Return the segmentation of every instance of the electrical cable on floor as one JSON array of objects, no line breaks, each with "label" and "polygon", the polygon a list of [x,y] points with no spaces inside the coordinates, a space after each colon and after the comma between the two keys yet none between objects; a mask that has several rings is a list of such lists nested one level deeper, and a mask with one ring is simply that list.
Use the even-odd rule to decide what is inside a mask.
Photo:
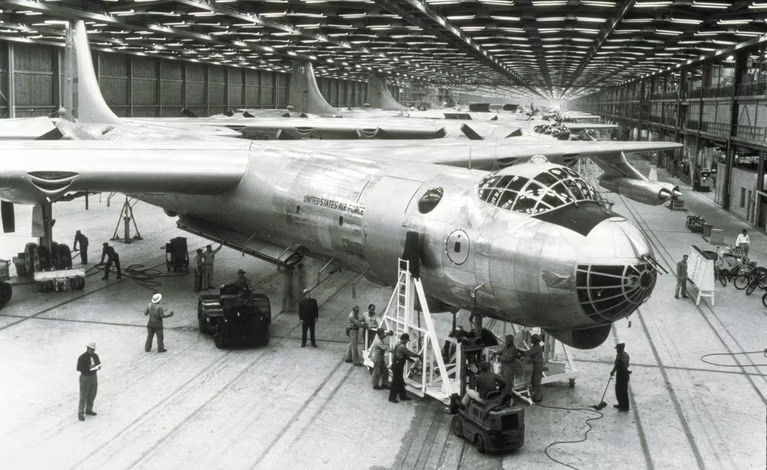
[{"label": "electrical cable on floor", "polygon": [[745,367],[767,367],[767,363],[763,363],[759,364],[755,363],[749,364],[742,364],[738,363],[732,364],[723,364],[711,361],[705,358],[717,356],[731,356],[734,360],[734,356],[742,355],[746,356],[752,354],[761,354],[767,358],[767,349],[763,350],[751,351],[746,352],[726,353],[714,353],[706,354],[700,357],[701,361],[707,364],[722,367],[736,367],[740,368]]},{"label": "electrical cable on floor", "polygon": [[[178,277],[188,275],[186,272],[180,273],[172,272],[164,273],[158,269],[144,266],[143,264],[131,264],[122,270],[122,275],[134,281],[139,286],[150,290],[154,293],[158,293],[158,288],[163,284],[156,278],[171,277]],[[98,264],[88,269],[86,274],[93,270],[103,271],[105,265]]]},{"label": "electrical cable on floor", "polygon": [[588,428],[583,435],[583,438],[577,440],[563,441],[555,441],[546,446],[544,452],[548,458],[554,462],[572,469],[574,470],[578,470],[578,468],[557,459],[549,454],[549,449],[556,445],[567,444],[572,444],[584,442],[587,440],[589,432],[593,429],[592,422],[603,418],[605,414],[592,408],[574,408],[553,406],[547,405],[537,404],[536,407],[568,411],[584,411],[596,414],[598,416],[591,417],[586,419],[585,422]]}]

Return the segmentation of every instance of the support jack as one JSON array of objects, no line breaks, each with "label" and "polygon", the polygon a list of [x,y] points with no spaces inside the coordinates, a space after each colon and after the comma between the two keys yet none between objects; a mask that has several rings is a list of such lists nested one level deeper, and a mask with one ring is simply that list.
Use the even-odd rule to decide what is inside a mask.
[{"label": "support jack", "polygon": [[[126,196],[120,215],[111,240],[114,241],[122,241],[127,244],[131,243],[135,240],[143,240],[136,224],[134,215],[132,209],[138,201],[131,203],[131,199]],[[122,238],[118,235],[121,222],[124,224],[124,235]],[[130,231],[131,221],[135,231],[135,235],[131,238]]]}]

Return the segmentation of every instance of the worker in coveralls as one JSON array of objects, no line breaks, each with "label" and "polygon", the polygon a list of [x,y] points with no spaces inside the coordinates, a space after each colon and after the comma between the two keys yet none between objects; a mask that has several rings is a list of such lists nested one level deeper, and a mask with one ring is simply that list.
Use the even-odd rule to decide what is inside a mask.
[{"label": "worker in coveralls", "polygon": [[101,260],[99,264],[104,264],[104,259],[106,256],[107,260],[106,265],[104,269],[104,275],[102,279],[108,280],[110,271],[113,264],[114,264],[116,269],[117,275],[117,279],[121,279],[121,270],[119,256],[116,252],[113,247],[109,246],[107,242],[103,242],[103,247]]},{"label": "worker in coveralls", "polygon": [[299,303],[298,312],[299,318],[302,323],[302,338],[301,347],[305,347],[307,340],[307,331],[309,332],[312,347],[317,347],[315,339],[315,325],[318,319],[318,304],[316,299],[311,296],[311,289],[304,289],[303,293],[304,297]]},{"label": "worker in coveralls", "polygon": [[145,315],[150,316],[147,325],[147,337],[145,345],[145,351],[150,352],[152,348],[153,338],[156,333],[157,336],[158,348],[158,352],[162,353],[167,351],[164,346],[163,319],[173,316],[173,311],[166,315],[163,308],[159,304],[162,299],[162,295],[159,293],[155,293],[152,297],[150,302],[145,310]]},{"label": "worker in coveralls", "polygon": [[542,386],[541,382],[543,374],[543,349],[540,343],[541,339],[539,335],[533,334],[531,338],[532,340],[532,344],[529,350],[523,354],[530,358],[533,366],[531,380],[532,396],[533,402],[541,402],[543,399]]},{"label": "worker in coveralls", "polygon": [[631,373],[628,368],[629,366],[629,356],[625,351],[625,343],[618,343],[615,348],[617,352],[613,369],[610,374],[612,378],[617,373],[615,385],[615,392],[618,403],[614,407],[621,411],[629,411],[630,408],[628,394],[628,387],[629,377]]},{"label": "worker in coveralls", "polygon": [[87,254],[88,246],[88,238],[77,229],[75,236],[73,246],[73,250],[77,250],[79,245],[79,250],[81,258],[81,264],[88,264],[88,252]]},{"label": "worker in coveralls", "polygon": [[393,356],[392,371],[392,379],[389,396],[389,401],[393,403],[398,403],[397,396],[402,401],[412,400],[407,395],[405,388],[404,375],[404,366],[407,361],[413,361],[413,358],[418,358],[418,354],[409,350],[407,344],[410,338],[407,333],[403,333],[400,337],[400,341],[395,348]]},{"label": "worker in coveralls", "polygon": [[202,290],[203,286],[202,282],[203,282],[204,275],[203,277],[204,269],[203,250],[198,248],[195,255],[194,260],[194,291],[197,292]]},{"label": "worker in coveralls", "polygon": [[389,389],[389,373],[385,358],[385,354],[392,351],[385,336],[393,335],[392,331],[387,332],[382,328],[378,328],[370,350],[369,355],[374,364],[372,374],[373,390]]},{"label": "worker in coveralls", "polygon": [[77,369],[81,374],[79,380],[79,388],[80,392],[79,396],[78,417],[79,421],[85,421],[85,415],[97,416],[97,413],[92,409],[97,392],[98,385],[97,372],[101,367],[101,363],[99,357],[95,352],[96,346],[95,342],[90,342],[86,347],[86,351],[78,357],[77,365]]},{"label": "worker in coveralls", "polygon": [[518,368],[519,365],[518,360],[520,353],[513,343],[514,335],[506,335],[505,339],[504,348],[500,354],[499,359],[501,366],[501,378],[504,383],[504,400],[510,400],[513,396],[514,383]]},{"label": "worker in coveralls", "polygon": [[213,250],[211,245],[206,245],[206,251],[203,252],[203,257],[204,267],[202,279],[202,289],[213,289],[214,269],[214,259],[216,254],[222,249],[223,245],[221,243],[217,249]]}]

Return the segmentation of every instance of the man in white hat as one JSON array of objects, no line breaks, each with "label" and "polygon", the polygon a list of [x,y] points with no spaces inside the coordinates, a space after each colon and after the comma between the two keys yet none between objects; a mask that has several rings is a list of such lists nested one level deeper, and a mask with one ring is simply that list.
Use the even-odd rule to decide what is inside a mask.
[{"label": "man in white hat", "polygon": [[77,363],[77,369],[81,374],[79,380],[79,388],[80,392],[79,396],[78,417],[79,421],[85,421],[85,415],[95,416],[98,414],[92,409],[97,392],[98,385],[97,372],[101,367],[101,363],[99,357],[95,352],[96,346],[96,342],[91,342],[86,345],[86,352],[79,356]]},{"label": "man in white hat", "polygon": [[160,304],[163,296],[159,293],[155,293],[152,297],[150,302],[146,308],[145,315],[149,316],[147,327],[148,332],[145,347],[145,352],[150,352],[152,348],[154,334],[157,334],[158,352],[162,353],[167,351],[164,346],[163,319],[173,316],[174,312],[172,311],[166,315],[163,308]]}]

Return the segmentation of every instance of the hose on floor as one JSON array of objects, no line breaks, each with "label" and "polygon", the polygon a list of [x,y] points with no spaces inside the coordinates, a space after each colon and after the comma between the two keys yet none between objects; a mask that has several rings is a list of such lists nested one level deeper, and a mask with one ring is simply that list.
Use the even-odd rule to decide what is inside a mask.
[{"label": "hose on floor", "polygon": [[[157,278],[177,277],[189,274],[185,272],[163,272],[157,268],[146,267],[142,264],[131,264],[122,270],[122,275],[134,281],[139,286],[149,290],[156,294],[162,284]],[[104,271],[104,265],[99,264],[87,269],[86,274],[93,270]]]},{"label": "hose on floor", "polygon": [[767,349],[764,350],[750,351],[746,352],[726,353],[714,353],[706,354],[700,357],[701,361],[707,364],[722,367],[760,367],[767,366],[767,363],[761,363],[741,364],[737,363],[731,364],[723,364],[706,359],[710,357],[728,356],[734,359],[738,355],[747,356],[753,354],[762,354],[762,357],[767,358]]},{"label": "hose on floor", "polygon": [[581,439],[564,441],[566,440],[555,441],[547,445],[544,452],[547,457],[554,462],[574,470],[578,470],[578,468],[555,458],[548,452],[551,448],[557,445],[568,444],[574,444],[584,442],[588,439],[588,434],[593,428],[592,422],[596,421],[604,417],[603,413],[592,408],[576,408],[552,406],[548,405],[537,404],[536,407],[556,410],[569,411],[585,411],[597,415],[585,419],[585,423],[587,428]]}]

